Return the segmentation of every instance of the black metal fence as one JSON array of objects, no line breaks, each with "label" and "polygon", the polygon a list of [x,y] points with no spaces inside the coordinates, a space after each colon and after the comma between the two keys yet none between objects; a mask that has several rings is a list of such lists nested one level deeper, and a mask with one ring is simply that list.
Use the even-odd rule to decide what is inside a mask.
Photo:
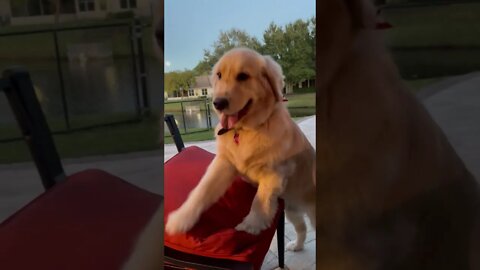
[{"label": "black metal fence", "polygon": [[[180,99],[164,103],[165,115],[173,115],[177,125],[181,134],[186,134],[209,130],[214,128],[219,122],[218,116],[215,114],[211,105],[211,99],[207,97],[203,97],[195,99]],[[300,118],[314,115],[316,111],[314,105],[304,104],[306,105],[292,106],[288,106],[288,110],[293,118]],[[164,130],[164,136],[170,136],[169,130]],[[287,106],[288,102],[284,104]]]},{"label": "black metal fence", "polygon": [[[198,99],[184,99],[175,101],[171,101],[164,104],[165,114],[173,115],[178,126],[181,134],[192,133],[211,129],[218,123],[218,119],[216,115],[212,110],[210,106],[211,101],[206,96]],[[167,129],[163,132],[165,136],[171,136]]]},{"label": "black metal fence", "polygon": [[[0,32],[0,71],[12,66],[23,66],[31,73],[36,93],[53,133],[63,133],[103,126],[139,121],[151,112],[151,104],[149,86],[159,84],[163,87],[162,73],[158,77],[159,82],[153,82],[147,75],[147,58],[144,47],[153,46],[143,40],[152,33],[146,33],[146,29],[151,29],[151,25],[135,19],[127,22],[83,26],[59,27],[26,31]],[[15,123],[14,118],[4,97],[0,97],[0,143],[21,139],[20,133]]]}]

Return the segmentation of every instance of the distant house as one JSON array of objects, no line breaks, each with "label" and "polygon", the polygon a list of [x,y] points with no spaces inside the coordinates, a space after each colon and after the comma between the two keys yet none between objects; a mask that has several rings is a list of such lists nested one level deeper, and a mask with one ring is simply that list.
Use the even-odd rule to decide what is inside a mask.
[{"label": "distant house", "polygon": [[195,77],[195,81],[193,86],[189,91],[188,96],[196,96],[196,97],[200,96],[204,96],[211,97],[213,93],[213,89],[210,83],[209,76],[205,75],[203,76],[199,76]]},{"label": "distant house", "polygon": [[[59,14],[59,22],[65,22],[86,19],[102,19],[106,18],[110,15],[114,15],[119,13],[131,11],[138,16],[151,17],[155,0],[59,0],[61,8]],[[22,25],[31,24],[43,24],[54,23],[56,10],[55,5],[56,0],[0,0],[0,24]]]},{"label": "distant house", "polygon": [[211,97],[213,93],[213,89],[210,83],[208,74],[203,76],[198,76],[194,78],[194,82],[192,87],[187,90],[183,89],[175,90],[170,93],[165,92],[164,95],[166,98],[174,100],[174,99],[189,98],[207,97]]},{"label": "distant house", "polygon": [[294,93],[294,89],[309,88],[314,88],[315,86],[315,79],[305,79],[297,83],[286,83],[284,88],[282,91],[283,94],[292,94]]}]

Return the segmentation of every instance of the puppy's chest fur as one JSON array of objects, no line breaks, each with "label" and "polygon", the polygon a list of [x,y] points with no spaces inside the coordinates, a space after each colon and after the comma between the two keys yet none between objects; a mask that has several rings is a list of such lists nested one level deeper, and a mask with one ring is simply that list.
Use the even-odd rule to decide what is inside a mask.
[{"label": "puppy's chest fur", "polygon": [[287,141],[284,143],[278,139],[282,134],[273,137],[267,132],[251,130],[237,130],[237,141],[235,141],[235,131],[231,131],[225,134],[220,139],[219,146],[219,154],[224,155],[236,168],[239,173],[248,177],[249,180],[257,184],[262,176],[266,171],[270,173],[274,172],[285,177],[293,173],[293,167],[287,159],[287,155],[281,153],[287,153],[291,143]]}]

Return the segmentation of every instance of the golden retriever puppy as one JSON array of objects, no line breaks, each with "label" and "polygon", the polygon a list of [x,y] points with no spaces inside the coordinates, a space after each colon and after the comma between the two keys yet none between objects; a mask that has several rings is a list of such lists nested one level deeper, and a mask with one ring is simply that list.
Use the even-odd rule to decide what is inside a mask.
[{"label": "golden retriever puppy", "polygon": [[306,232],[304,217],[306,213],[315,228],[315,202],[314,169],[315,151],[291,117],[282,101],[283,76],[281,67],[271,58],[245,48],[236,48],[226,53],[213,68],[211,80],[214,89],[213,96],[213,104],[220,120],[216,130],[217,154],[199,183],[181,207],[170,214],[165,228],[167,233],[172,234],[186,232],[194,226],[203,212],[219,199],[230,186],[235,175],[239,174],[258,187],[249,213],[235,229],[253,234],[257,234],[271,225],[277,209],[277,202],[279,197],[284,199],[286,204],[286,215],[295,227],[297,239],[287,245],[287,249],[298,250],[303,248]]},{"label": "golden retriever puppy", "polygon": [[354,270],[411,269],[480,269],[479,185],[465,167],[446,137],[421,104],[403,83],[396,67],[384,45],[381,32],[375,28],[376,19],[374,7],[370,0],[326,0],[318,2],[317,22],[318,74],[319,96],[317,100],[317,168],[319,173],[317,183],[317,269]]}]

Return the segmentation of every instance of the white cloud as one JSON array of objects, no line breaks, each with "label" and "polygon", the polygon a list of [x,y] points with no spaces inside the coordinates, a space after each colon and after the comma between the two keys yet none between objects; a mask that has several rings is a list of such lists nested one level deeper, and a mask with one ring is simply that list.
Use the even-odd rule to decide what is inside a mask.
[{"label": "white cloud", "polygon": [[171,66],[171,62],[169,61],[165,61],[165,67],[170,67]]}]

